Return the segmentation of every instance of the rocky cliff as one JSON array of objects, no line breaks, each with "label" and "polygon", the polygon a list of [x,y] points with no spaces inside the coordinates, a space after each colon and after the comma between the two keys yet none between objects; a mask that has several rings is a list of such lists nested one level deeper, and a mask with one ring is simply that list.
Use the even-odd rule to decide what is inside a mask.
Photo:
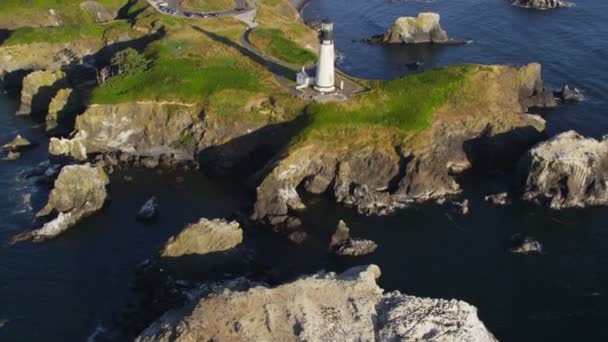
[{"label": "rocky cliff", "polygon": [[560,0],[509,0],[512,4],[518,6],[526,8],[540,9],[540,10],[561,8],[568,7],[573,7],[574,5],[573,3]]},{"label": "rocky cliff", "polygon": [[479,319],[476,308],[462,301],[421,298],[404,295],[398,292],[386,293],[377,285],[376,280],[380,275],[380,269],[374,265],[354,268],[339,275],[321,272],[275,288],[255,287],[245,291],[235,291],[224,288],[179,310],[169,312],[149,327],[138,337],[137,341],[341,341],[467,341],[488,342],[496,340]]},{"label": "rocky cliff", "polygon": [[41,71],[35,71],[27,75],[23,80],[23,85],[21,93],[21,104],[17,114],[22,115],[36,114],[44,117],[47,113],[49,109],[49,104],[59,89],[66,85],[66,74],[61,71],[39,70]]},{"label": "rocky cliff", "polygon": [[502,66],[480,67],[466,85],[468,95],[458,94],[445,105],[435,110],[430,127],[395,145],[379,144],[358,148],[350,146],[337,146],[321,141],[309,141],[293,145],[282,158],[269,165],[263,173],[264,179],[258,187],[253,218],[275,225],[282,223],[305,208],[298,193],[299,189],[315,194],[329,193],[340,203],[356,207],[358,211],[367,214],[386,214],[414,202],[439,199],[461,192],[455,177],[475,164],[516,161],[525,151],[540,139],[544,126],[544,121],[536,116],[525,114],[541,94],[545,93],[540,75],[541,69],[537,63],[519,68]]},{"label": "rocky cliff", "polygon": [[585,138],[573,131],[569,131],[556,136],[545,142],[540,143],[524,155],[520,162],[520,171],[524,182],[523,199],[549,205],[553,208],[557,209],[569,207],[582,207],[596,205],[608,205],[608,138],[600,141],[590,138]]}]

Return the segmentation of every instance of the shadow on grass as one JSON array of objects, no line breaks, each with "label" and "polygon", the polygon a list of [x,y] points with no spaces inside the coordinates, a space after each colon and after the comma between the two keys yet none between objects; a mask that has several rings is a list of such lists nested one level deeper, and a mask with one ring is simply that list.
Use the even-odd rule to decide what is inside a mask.
[{"label": "shadow on grass", "polygon": [[296,73],[295,71],[289,68],[258,55],[246,48],[225,37],[221,36],[209,31],[203,29],[197,26],[191,25],[192,28],[197,31],[204,34],[215,41],[231,47],[239,51],[243,55],[249,58],[255,62],[265,67],[269,71],[274,74],[289,79],[295,79]]}]

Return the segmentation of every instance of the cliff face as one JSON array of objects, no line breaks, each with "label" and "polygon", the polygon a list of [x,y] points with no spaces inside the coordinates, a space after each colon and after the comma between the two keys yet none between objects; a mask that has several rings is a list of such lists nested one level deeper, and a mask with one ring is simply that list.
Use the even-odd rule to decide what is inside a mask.
[{"label": "cliff face", "polygon": [[49,104],[59,89],[66,85],[66,74],[61,71],[53,71],[41,70],[39,71],[35,71],[27,75],[23,81],[23,86],[21,94],[21,104],[17,114],[20,115],[37,114],[44,115],[49,111]]},{"label": "cliff face", "polygon": [[0,46],[0,76],[13,72],[21,70],[38,70],[42,69],[55,70],[59,70],[63,65],[68,64],[73,60],[94,54],[103,47],[103,42],[96,40],[78,40],[77,42],[63,43],[36,43],[6,46]]},{"label": "cliff face", "polygon": [[417,134],[409,140],[395,146],[377,145],[354,150],[349,147],[336,148],[329,144],[318,141],[310,141],[293,146],[285,157],[270,165],[266,171],[267,175],[258,188],[253,218],[275,225],[284,222],[304,207],[297,190],[301,187],[306,191],[316,194],[328,193],[334,196],[337,202],[356,207],[360,212],[368,214],[387,214],[412,202],[440,199],[461,191],[455,177],[476,163],[497,162],[503,160],[516,160],[528,148],[538,141],[544,128],[544,121],[536,116],[524,114],[534,101],[534,97],[543,92],[539,64],[533,64],[520,68],[501,66],[481,67],[469,82],[468,98],[464,101],[451,100],[433,114],[431,127]]},{"label": "cliff face", "polygon": [[462,301],[421,298],[404,295],[398,292],[386,293],[375,283],[380,274],[380,269],[374,265],[354,268],[339,275],[322,272],[275,288],[257,287],[241,292],[224,289],[180,310],[167,313],[143,332],[136,340],[141,341],[346,341],[394,341],[398,340],[417,341],[467,341],[486,342],[497,341],[477,316],[476,308]]},{"label": "cliff face", "polygon": [[[52,139],[50,148],[51,154],[64,154],[82,157],[83,147],[86,154],[121,151],[136,155],[158,156],[162,154],[169,155],[173,154],[178,159],[192,159],[196,154],[209,147],[219,145],[258,128],[261,124],[241,120],[235,121],[214,119],[204,115],[200,105],[176,103],[152,102],[133,102],[128,103],[101,105],[92,105],[81,115],[77,117],[75,127],[79,134],[70,140]],[[230,151],[230,155],[246,155],[247,147],[239,151]]]}]

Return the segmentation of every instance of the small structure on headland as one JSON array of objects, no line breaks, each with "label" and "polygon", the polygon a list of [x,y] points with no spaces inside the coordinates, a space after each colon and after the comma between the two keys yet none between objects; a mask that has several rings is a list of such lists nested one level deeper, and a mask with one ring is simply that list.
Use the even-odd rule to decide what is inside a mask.
[{"label": "small structure on headland", "polygon": [[319,53],[316,65],[307,69],[304,65],[296,77],[297,84],[296,89],[300,91],[301,98],[318,102],[322,102],[345,101],[352,95],[366,90],[349,77],[335,69],[336,55],[334,41],[334,29],[333,24],[330,20],[326,19],[321,23],[319,30]]}]

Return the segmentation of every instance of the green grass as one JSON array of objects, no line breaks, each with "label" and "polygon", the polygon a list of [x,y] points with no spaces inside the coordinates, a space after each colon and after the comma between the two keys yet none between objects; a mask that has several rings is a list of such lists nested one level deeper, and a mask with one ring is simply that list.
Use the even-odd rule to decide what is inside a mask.
[{"label": "green grass", "polygon": [[175,41],[169,41],[151,45],[146,51],[146,55],[154,61],[149,70],[127,75],[118,75],[96,88],[92,94],[91,103],[108,104],[119,103],[137,100],[154,100],[181,101],[191,103],[198,103],[204,101],[212,94],[227,89],[257,91],[262,88],[261,83],[256,75],[251,71],[240,66],[237,57],[216,57],[205,60],[180,55]]},{"label": "green grass", "polygon": [[424,72],[385,82],[376,81],[371,83],[372,91],[343,103],[314,104],[309,107],[309,113],[311,117],[310,125],[298,137],[299,141],[310,139],[335,140],[340,140],[357,137],[360,128],[365,128],[367,133],[377,128],[392,128],[401,133],[413,133],[429,127],[434,111],[449,101],[456,91],[463,88],[468,77],[475,70],[475,66],[454,66]]},{"label": "green grass", "polygon": [[43,27],[31,28],[33,27],[23,27],[15,30],[4,43],[5,46],[34,43],[38,42],[59,43],[67,42],[82,39],[94,38],[101,39],[108,33],[117,34],[121,32],[126,32],[131,31],[130,25],[125,21],[114,21],[109,24],[100,24],[84,23],[80,25],[69,25],[49,28]]},{"label": "green grass", "polygon": [[250,38],[251,42],[258,48],[269,55],[283,61],[298,65],[305,65],[315,61],[316,55],[312,52],[301,47],[285,36],[284,32],[278,29],[273,29],[257,28],[251,33]]}]

